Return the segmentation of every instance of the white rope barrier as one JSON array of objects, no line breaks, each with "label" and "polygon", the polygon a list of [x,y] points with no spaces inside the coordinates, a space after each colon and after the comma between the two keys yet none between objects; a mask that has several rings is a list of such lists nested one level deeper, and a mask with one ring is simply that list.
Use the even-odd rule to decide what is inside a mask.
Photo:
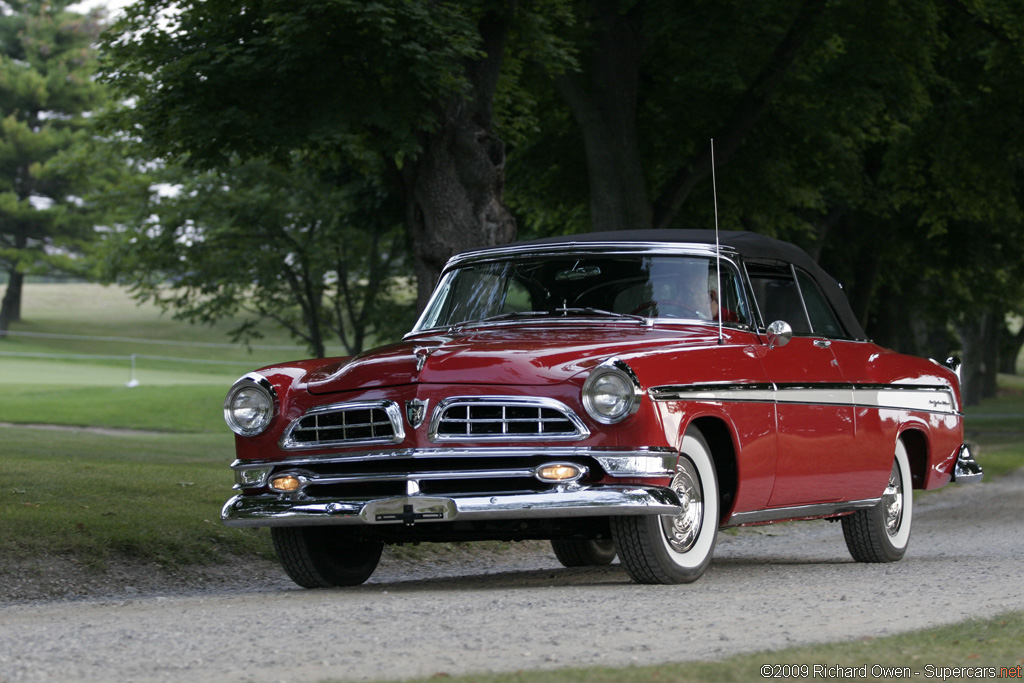
[{"label": "white rope barrier", "polygon": [[114,342],[140,344],[177,346],[186,347],[242,349],[249,348],[256,350],[305,350],[307,347],[296,345],[255,345],[203,342],[180,341],[119,337],[107,337],[49,333],[44,333],[13,331],[0,331],[0,338],[5,336],[52,339]]},{"label": "white rope barrier", "polygon": [[157,361],[226,366],[243,366],[251,368],[255,365],[252,361],[224,361],[205,359],[194,359],[141,354],[115,355],[93,354],[66,354],[31,352],[18,352],[0,351],[0,357],[25,358],[56,360],[79,360],[94,361],[103,360],[130,361],[130,367],[129,378],[125,385],[130,388],[139,386],[139,381],[136,376],[136,361],[140,359]]}]

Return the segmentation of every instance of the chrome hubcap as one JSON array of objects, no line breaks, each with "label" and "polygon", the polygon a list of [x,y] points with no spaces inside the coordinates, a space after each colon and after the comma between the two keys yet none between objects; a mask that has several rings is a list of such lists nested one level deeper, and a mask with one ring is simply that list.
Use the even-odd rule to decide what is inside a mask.
[{"label": "chrome hubcap", "polygon": [[901,527],[903,512],[903,490],[898,463],[894,463],[890,476],[888,485],[883,495],[883,501],[885,512],[885,522],[888,535],[892,537],[898,533]]},{"label": "chrome hubcap", "polygon": [[662,526],[666,539],[674,551],[684,553],[691,549],[699,536],[703,517],[704,507],[698,476],[694,467],[687,458],[681,459],[671,486],[678,495],[683,508],[679,515],[662,517]]}]

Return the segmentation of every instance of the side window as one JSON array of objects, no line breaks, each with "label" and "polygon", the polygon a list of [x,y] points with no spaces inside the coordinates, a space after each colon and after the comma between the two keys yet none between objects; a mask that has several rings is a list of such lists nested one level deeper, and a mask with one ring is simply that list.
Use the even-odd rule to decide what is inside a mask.
[{"label": "side window", "polygon": [[813,332],[807,317],[797,284],[789,267],[756,265],[750,264],[748,268],[748,274],[755,298],[761,313],[763,323],[767,325],[776,320],[782,320],[790,324],[796,335],[808,335]]},{"label": "side window", "polygon": [[827,301],[814,281],[805,272],[797,270],[797,277],[814,334],[832,338],[841,338],[845,337],[843,329]]}]

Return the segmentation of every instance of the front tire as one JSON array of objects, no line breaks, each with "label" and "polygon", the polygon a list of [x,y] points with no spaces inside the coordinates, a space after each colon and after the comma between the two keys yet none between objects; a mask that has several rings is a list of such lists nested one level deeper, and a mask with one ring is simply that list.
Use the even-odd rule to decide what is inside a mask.
[{"label": "front tire", "polygon": [[379,561],[383,548],[383,542],[355,539],[347,530],[330,526],[314,527],[271,527],[271,533],[274,547],[284,570],[295,583],[304,588],[322,588],[359,585],[363,583],[371,576]]},{"label": "front tire", "polygon": [[895,450],[895,457],[888,484],[879,503],[872,508],[861,510],[842,518],[843,532],[849,552],[855,561],[877,563],[898,561],[903,557],[909,543],[913,509],[912,481],[906,447],[898,440]]},{"label": "front tire", "polygon": [[684,508],[679,515],[613,517],[611,521],[613,535],[620,559],[634,581],[645,584],[667,584],[690,583],[701,577],[712,559],[720,517],[719,494],[715,467],[708,445],[699,431],[692,429],[684,436],[682,450],[671,486],[679,496]]},{"label": "front tire", "polygon": [[610,564],[616,556],[617,552],[613,542],[609,539],[595,540],[563,539],[551,539],[552,549],[556,557],[563,566],[569,568],[591,566],[602,566]]}]

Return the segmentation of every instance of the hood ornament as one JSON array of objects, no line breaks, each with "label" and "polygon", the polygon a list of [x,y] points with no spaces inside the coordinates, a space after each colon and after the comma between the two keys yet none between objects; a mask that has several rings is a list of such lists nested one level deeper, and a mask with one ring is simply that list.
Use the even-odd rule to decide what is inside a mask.
[{"label": "hood ornament", "polygon": [[426,347],[416,346],[413,351],[416,362],[416,373],[420,372],[424,366],[427,360],[432,352],[432,348]]},{"label": "hood ornament", "polygon": [[405,401],[406,415],[408,422],[413,429],[419,428],[423,423],[426,415],[429,399],[413,399]]}]

